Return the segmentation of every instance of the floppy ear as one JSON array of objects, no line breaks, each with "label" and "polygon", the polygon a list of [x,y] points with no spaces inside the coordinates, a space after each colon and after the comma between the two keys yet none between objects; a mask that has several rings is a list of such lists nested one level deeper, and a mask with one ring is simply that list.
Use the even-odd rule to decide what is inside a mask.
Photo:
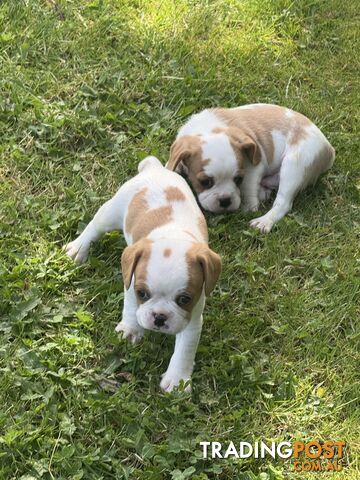
[{"label": "floppy ear", "polygon": [[123,252],[121,258],[121,264],[123,280],[126,289],[128,290],[131,284],[132,278],[136,267],[140,259],[143,255],[148,254],[149,244],[149,240],[142,239],[132,245],[126,247]]},{"label": "floppy ear", "polygon": [[214,252],[204,243],[199,250],[197,254],[197,261],[199,262],[203,272],[204,277],[205,291],[206,295],[208,295],[212,292],[215,287],[217,281],[221,272],[221,259],[219,255]]},{"label": "floppy ear", "polygon": [[259,164],[261,160],[261,156],[260,151],[256,144],[251,138],[247,136],[243,141],[241,145],[241,149],[247,156],[254,166],[258,165]]},{"label": "floppy ear", "polygon": [[176,140],[172,145],[170,151],[170,157],[166,167],[167,168],[173,171],[180,170],[180,166],[184,168],[186,174],[192,156],[200,149],[200,140],[198,137],[190,135],[185,135]]},{"label": "floppy ear", "polygon": [[256,143],[250,136],[246,135],[239,129],[235,127],[229,127],[228,132],[230,139],[231,144],[236,151],[243,152],[247,156],[249,160],[253,165],[257,165],[261,160],[261,156],[260,151]]}]

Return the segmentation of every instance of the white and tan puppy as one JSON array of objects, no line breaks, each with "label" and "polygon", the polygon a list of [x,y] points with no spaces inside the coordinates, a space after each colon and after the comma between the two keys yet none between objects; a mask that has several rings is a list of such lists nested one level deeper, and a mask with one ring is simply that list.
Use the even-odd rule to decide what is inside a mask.
[{"label": "white and tan puppy", "polygon": [[212,212],[221,213],[238,209],[240,205],[247,211],[257,211],[260,202],[269,198],[272,190],[278,190],[273,206],[265,215],[250,222],[251,226],[265,232],[269,232],[274,224],[280,220],[291,208],[296,194],[310,184],[314,183],[320,175],[332,166],[335,156],[335,151],[321,131],[307,118],[301,114],[284,107],[267,104],[253,104],[230,109],[222,108],[208,109],[192,116],[179,131],[176,139],[171,148],[170,157],[167,167],[187,176],[203,208]]},{"label": "white and tan puppy", "polygon": [[[195,356],[202,328],[202,315],[205,303],[205,298],[214,288],[221,269],[221,258],[209,248],[206,222],[188,185],[182,177],[162,166],[156,157],[147,157],[138,166],[139,174],[124,184],[112,198],[102,206],[80,236],[64,247],[65,253],[78,262],[84,262],[87,258],[90,245],[106,232],[113,230],[123,230],[128,245],[123,252],[121,262],[124,285],[124,304],[121,321],[115,330],[134,343],[142,337],[145,329],[176,335],[175,349],[168,368],[161,381],[161,387],[169,392],[183,380],[187,382],[191,378]],[[190,384],[185,388],[190,391]]]}]

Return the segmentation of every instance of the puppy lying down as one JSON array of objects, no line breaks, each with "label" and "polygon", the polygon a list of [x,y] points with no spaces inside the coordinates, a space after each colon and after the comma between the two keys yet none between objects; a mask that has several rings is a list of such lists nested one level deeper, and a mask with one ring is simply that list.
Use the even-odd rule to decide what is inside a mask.
[{"label": "puppy lying down", "polygon": [[218,108],[208,109],[192,116],[180,129],[176,139],[171,148],[170,157],[167,167],[187,176],[203,208],[212,212],[221,213],[238,209],[241,203],[244,210],[257,212],[260,202],[268,199],[272,190],[278,190],[273,206],[265,215],[250,221],[251,226],[265,232],[269,232],[274,224],[280,220],[292,207],[293,201],[298,192],[310,184],[315,183],[318,177],[332,166],[335,156],[335,151],[321,131],[307,118],[301,114],[284,107],[267,104],[252,104],[234,108]]},{"label": "puppy lying down", "polygon": [[[205,298],[214,288],[221,270],[221,258],[209,248],[206,222],[189,187],[183,178],[167,169],[154,157],[147,157],[138,166],[139,173],[120,188],[113,198],[102,206],[80,236],[64,247],[66,254],[78,262],[86,261],[91,243],[97,240],[106,232],[113,230],[123,230],[128,245],[123,252],[121,259],[121,265],[124,284],[124,304],[121,321],[115,330],[134,343],[142,338],[145,329],[176,335],[175,348],[167,370],[161,379],[161,387],[166,391],[171,391],[182,379],[186,382],[191,378],[195,356],[201,332]],[[186,389],[190,390],[189,382]]]}]

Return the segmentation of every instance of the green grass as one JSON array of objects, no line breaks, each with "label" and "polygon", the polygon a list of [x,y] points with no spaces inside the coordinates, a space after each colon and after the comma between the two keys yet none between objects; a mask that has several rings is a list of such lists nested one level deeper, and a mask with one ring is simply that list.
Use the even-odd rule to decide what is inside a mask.
[{"label": "green grass", "polygon": [[[280,0],[148,1],[9,0],[0,2],[0,190],[1,194],[0,265],[0,478],[21,480],[100,479],[233,479],[248,480],[313,479],[356,480],[360,477],[359,452],[359,179],[360,167],[358,142],[360,91],[359,68],[359,10],[357,1]],[[61,254],[60,246],[73,237],[120,184],[136,172],[137,162],[151,152],[165,162],[176,131],[189,114],[209,106],[232,106],[260,101],[286,105],[308,115],[324,132],[338,151],[334,168],[317,186],[298,196],[293,210],[267,237],[248,229],[249,215],[208,216],[211,246],[222,255],[224,268],[218,286],[207,303],[203,333],[197,356],[192,395],[160,393],[159,380],[171,354],[173,339],[153,334],[135,348],[118,339],[113,330],[121,313],[123,295],[119,263],[124,241],[120,233],[109,234],[93,248],[89,263],[79,268]],[[202,460],[198,441],[285,440],[335,439],[347,441],[345,471],[328,475],[317,473],[294,474],[290,460]]]}]

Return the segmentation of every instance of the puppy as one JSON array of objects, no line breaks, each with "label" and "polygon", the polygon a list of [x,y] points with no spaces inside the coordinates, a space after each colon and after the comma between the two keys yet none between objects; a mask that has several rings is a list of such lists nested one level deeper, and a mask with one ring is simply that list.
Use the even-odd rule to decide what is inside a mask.
[{"label": "puppy", "polygon": [[278,190],[274,203],[270,211],[263,216],[250,221],[251,226],[263,232],[269,232],[275,223],[290,211],[296,194],[310,184],[314,183],[320,175],[332,166],[335,156],[335,151],[321,131],[307,118],[301,114],[284,107],[267,104],[253,104],[230,109],[222,108],[207,109],[191,117],[179,131],[176,139],[171,148],[169,161],[167,167],[187,176],[203,208],[216,213],[238,210],[241,202],[245,211],[257,211],[260,202],[268,199],[272,190]]},{"label": "puppy", "polygon": [[[80,236],[64,247],[66,254],[81,264],[87,259],[90,245],[106,232],[113,230],[123,230],[128,245],[123,252],[121,259],[122,274],[124,283],[124,304],[121,321],[115,330],[134,343],[141,339],[145,329],[176,335],[175,349],[166,373],[162,376],[161,387],[166,391],[170,391],[182,381],[187,382],[191,379],[195,355],[201,332],[205,298],[214,288],[221,270],[221,258],[209,248],[206,222],[189,187],[184,179],[177,174],[168,170],[154,157],[147,157],[138,166],[139,173],[120,188],[113,198],[102,206]],[[190,390],[189,382],[185,390]]]}]

